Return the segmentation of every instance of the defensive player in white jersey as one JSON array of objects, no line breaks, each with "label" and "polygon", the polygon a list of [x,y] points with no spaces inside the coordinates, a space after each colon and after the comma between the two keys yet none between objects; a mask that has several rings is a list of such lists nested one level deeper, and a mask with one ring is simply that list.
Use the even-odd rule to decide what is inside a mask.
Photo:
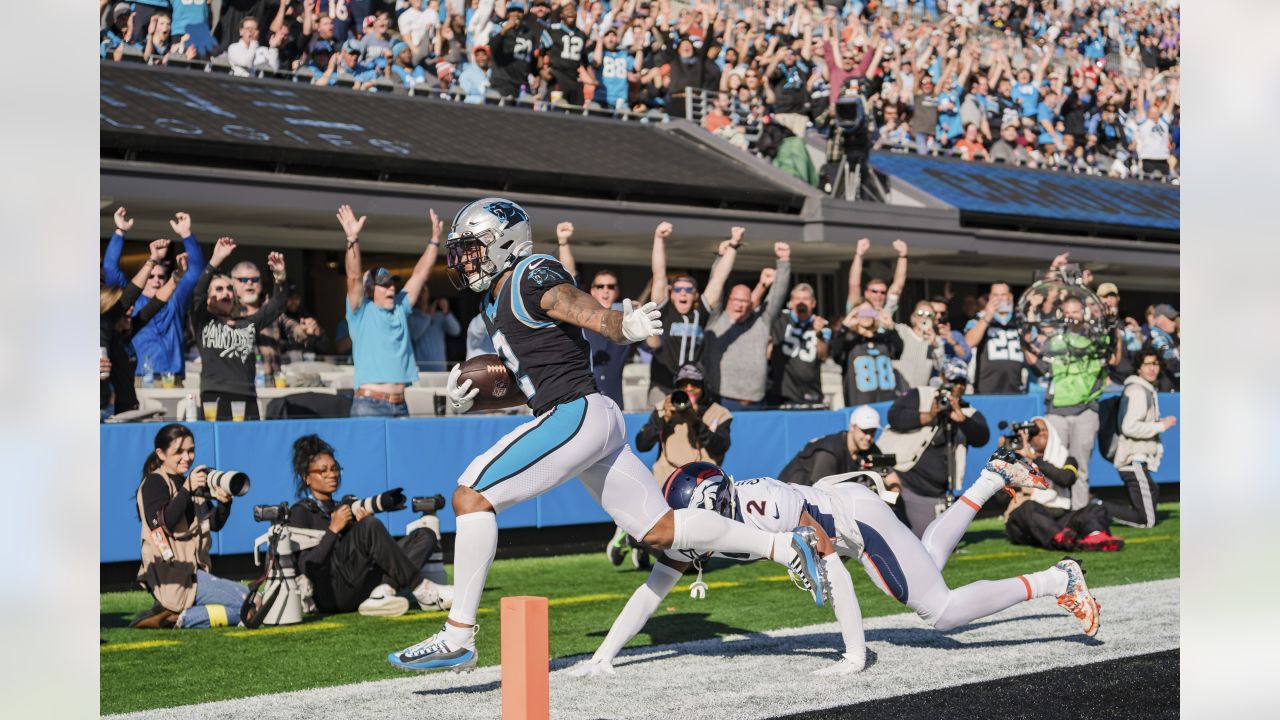
[{"label": "defensive player in white jersey", "polygon": [[[844,658],[814,674],[860,673],[865,663],[865,644],[860,611],[851,580],[840,556],[858,558],[875,585],[916,612],[926,623],[939,630],[948,630],[1036,597],[1057,596],[1058,604],[1077,618],[1087,636],[1097,633],[1100,609],[1085,584],[1080,564],[1070,557],[1043,571],[996,581],[977,581],[952,590],[939,572],[983,502],[1005,487],[1047,487],[1047,483],[1034,465],[1003,449],[994,454],[974,484],[917,539],[875,492],[857,482],[834,475],[811,486],[782,483],[767,477],[732,481],[719,467],[707,462],[690,463],[674,472],[662,489],[672,507],[707,507],[759,529],[804,526],[816,535],[832,591],[832,603],[845,645]],[[635,591],[594,656],[571,669],[573,676],[613,674],[612,660],[640,629],[696,556],[667,551],[653,568],[646,584]]]},{"label": "defensive player in white jersey", "polygon": [[[607,308],[575,286],[571,276],[552,256],[532,254],[530,219],[518,204],[499,198],[486,198],[469,204],[456,215],[446,246],[449,273],[457,286],[483,294],[481,313],[498,355],[516,380],[535,415],[474,460],[459,479],[451,504],[457,514],[453,605],[442,631],[387,658],[394,667],[411,670],[462,668],[476,665],[474,634],[478,606],[497,543],[496,513],[552,489],[576,476],[624,531],[655,548],[701,548],[769,557],[795,573],[820,607],[826,602],[829,590],[813,536],[791,530],[766,531],[731,521],[710,510],[684,507],[672,510],[663,499],[647,467],[631,452],[619,406],[597,390],[582,329],[595,331],[616,343],[634,343],[661,333],[659,314],[653,302],[637,308],[627,299],[621,312]],[[460,367],[453,367],[446,391],[456,411],[465,413],[476,406],[478,389],[468,380],[459,385]],[[516,403],[485,400],[482,409],[509,406]]]}]

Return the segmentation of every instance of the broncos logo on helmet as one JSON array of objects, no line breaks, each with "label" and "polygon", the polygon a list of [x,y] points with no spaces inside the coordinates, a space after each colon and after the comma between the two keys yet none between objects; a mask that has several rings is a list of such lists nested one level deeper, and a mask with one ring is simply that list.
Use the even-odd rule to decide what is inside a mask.
[{"label": "broncos logo on helmet", "polygon": [[734,518],[737,512],[736,493],[732,478],[714,463],[701,461],[686,464],[674,471],[663,485],[663,494],[669,506],[674,509],[698,508],[712,510],[725,517]]}]

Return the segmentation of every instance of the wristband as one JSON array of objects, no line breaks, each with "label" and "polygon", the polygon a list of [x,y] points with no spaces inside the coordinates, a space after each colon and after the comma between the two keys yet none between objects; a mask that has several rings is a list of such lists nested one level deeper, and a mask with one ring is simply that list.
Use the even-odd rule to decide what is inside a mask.
[{"label": "wristband", "polygon": [[429,246],[432,247],[439,247],[441,243],[439,241],[431,240],[433,241],[429,241]]},{"label": "wristband", "polygon": [[821,331],[821,336],[824,342],[830,342],[832,335],[832,331],[828,326]]}]

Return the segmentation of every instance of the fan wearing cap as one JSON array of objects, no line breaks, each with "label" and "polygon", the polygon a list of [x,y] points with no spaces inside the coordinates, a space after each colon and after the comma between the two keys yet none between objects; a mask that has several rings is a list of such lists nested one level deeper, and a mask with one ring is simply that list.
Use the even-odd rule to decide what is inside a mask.
[{"label": "fan wearing cap", "polygon": [[[848,430],[838,432],[812,439],[788,462],[777,478],[783,482],[810,485],[827,476],[862,471],[876,471],[883,454],[875,442],[875,436],[881,427],[880,415],[875,409],[867,405],[855,407],[850,417]],[[895,472],[890,471],[883,479],[886,490],[900,491],[900,480]],[[874,485],[869,476],[854,479],[870,487]]]},{"label": "fan wearing cap", "polygon": [[517,0],[506,4],[506,17],[497,32],[491,36],[488,44],[493,54],[494,70],[491,76],[493,89],[502,97],[515,98],[520,95],[522,86],[527,86],[533,66],[534,51],[545,27],[533,14],[525,14],[523,4]]},{"label": "fan wearing cap", "polygon": [[[990,428],[984,416],[960,398],[968,382],[966,365],[956,357],[943,362],[941,382],[937,387],[928,385],[912,389],[895,400],[888,412],[889,427],[880,436],[879,445],[886,453],[895,455],[901,482],[901,494],[898,506],[899,514],[919,538],[928,526],[947,506],[946,497],[949,490],[958,489],[965,463],[965,447],[982,447],[990,440]],[[949,478],[948,450],[956,453]]]},{"label": "fan wearing cap", "polygon": [[635,446],[639,452],[646,452],[658,444],[660,454],[652,467],[656,481],[662,482],[677,468],[687,463],[703,460],[721,462],[730,445],[730,427],[732,416],[728,409],[706,397],[704,371],[700,363],[687,363],[680,368],[675,377],[675,388],[651,414],[649,420],[636,435]]},{"label": "fan wearing cap", "polygon": [[391,54],[392,62],[390,66],[391,75],[407,89],[413,88],[418,85],[423,84],[428,80],[426,70],[413,62],[413,50],[408,44],[402,41],[397,41],[391,48]]},{"label": "fan wearing cap", "polygon": [[359,60],[361,53],[360,43],[352,37],[342,44],[340,50],[332,55],[324,72],[312,82],[317,85],[331,86],[337,83],[339,78],[350,79],[353,83],[353,88],[357,90],[364,90],[371,86],[378,77],[378,72],[375,68],[361,64]]},{"label": "fan wearing cap", "polygon": [[380,267],[366,272],[362,265],[360,238],[366,216],[356,217],[349,205],[342,205],[336,214],[346,238],[345,266],[347,291],[345,317],[352,342],[355,396],[351,408],[351,416],[406,416],[409,412],[404,396],[404,388],[418,379],[409,318],[437,258],[443,225],[432,208],[430,212],[432,238],[402,290],[397,292],[397,279],[385,268]]},{"label": "fan wearing cap", "polygon": [[105,59],[110,52],[115,61],[120,60],[132,30],[133,12],[128,2],[117,2],[105,17],[105,23],[100,30],[100,59]]},{"label": "fan wearing cap", "polygon": [[1163,392],[1178,391],[1180,387],[1179,312],[1171,305],[1162,303],[1155,306],[1149,331],[1150,335],[1146,345],[1158,353],[1162,363],[1160,374],[1155,383],[1157,390]]},{"label": "fan wearing cap", "polygon": [[491,88],[491,51],[488,46],[480,45],[472,49],[472,61],[465,64],[458,78],[458,83],[465,95],[464,102],[468,104],[483,104],[486,92]]}]

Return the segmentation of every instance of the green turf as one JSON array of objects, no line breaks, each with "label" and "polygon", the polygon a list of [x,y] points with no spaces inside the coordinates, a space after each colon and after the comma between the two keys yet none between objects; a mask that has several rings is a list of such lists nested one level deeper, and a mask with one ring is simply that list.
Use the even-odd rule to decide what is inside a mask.
[{"label": "green turf", "polygon": [[[127,620],[151,604],[150,596],[140,592],[101,595],[101,712],[107,714],[402,676],[385,662],[385,656],[437,631],[444,613],[427,614],[414,610],[398,619],[368,618],[354,614],[314,617],[299,625],[250,631],[231,628],[183,631],[130,630]],[[555,657],[594,652],[630,593],[647,577],[629,565],[613,569],[600,553],[582,555],[497,561],[491,570],[480,615],[478,641],[481,666],[499,662],[498,601],[503,595],[539,595],[551,598],[550,653]],[[691,575],[669,596],[632,645],[660,644],[833,621],[830,609],[817,609],[802,592],[794,588],[776,563],[718,565],[704,576],[711,587],[706,600],[692,600],[686,591]],[[1081,555],[1092,587],[1176,577],[1179,573],[1179,505],[1163,504],[1160,524],[1150,530],[1116,529],[1129,543],[1121,553],[1097,553]],[[1056,561],[1062,554],[1007,543],[998,518],[975,521],[943,573],[952,587],[980,579],[994,579],[1042,569]],[[904,612],[905,608],[874,588],[864,573],[850,564],[862,612],[868,617]],[[734,587],[717,587],[717,583],[737,583]]]}]

